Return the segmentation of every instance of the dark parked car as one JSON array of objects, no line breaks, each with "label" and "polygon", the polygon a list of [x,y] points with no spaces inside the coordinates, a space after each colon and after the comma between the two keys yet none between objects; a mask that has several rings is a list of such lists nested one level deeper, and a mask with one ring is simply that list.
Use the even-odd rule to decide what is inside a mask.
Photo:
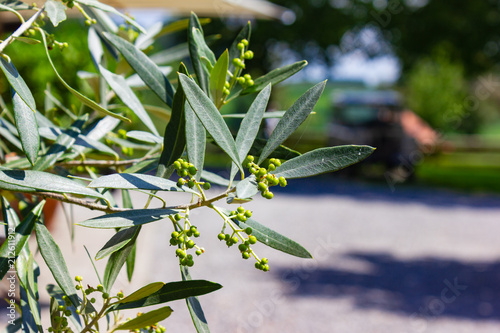
[{"label": "dark parked car", "polygon": [[405,131],[401,121],[404,111],[403,104],[401,95],[394,91],[387,90],[383,91],[344,91],[334,95],[333,108],[334,108],[329,130],[329,145],[356,144],[364,144],[378,148],[366,162],[383,163],[388,170],[411,162],[411,153],[419,149],[416,140]]}]

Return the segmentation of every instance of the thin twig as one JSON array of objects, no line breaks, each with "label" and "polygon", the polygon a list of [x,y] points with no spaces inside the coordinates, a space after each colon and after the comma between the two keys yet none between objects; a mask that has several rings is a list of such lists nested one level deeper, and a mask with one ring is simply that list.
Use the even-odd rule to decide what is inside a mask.
[{"label": "thin twig", "polygon": [[[134,210],[132,209],[113,207],[99,204],[82,199],[77,198],[57,193],[43,192],[38,192],[35,194],[44,198],[48,198],[67,203],[78,205],[87,208],[91,210],[97,210],[102,211],[108,213],[114,213],[127,211]],[[206,206],[210,206],[212,203],[222,199],[228,196],[228,194],[235,191],[235,188],[231,188],[216,196],[207,200],[203,201],[199,201],[195,203],[173,206],[165,207],[165,209],[174,209],[178,210],[193,209],[200,207]]]}]

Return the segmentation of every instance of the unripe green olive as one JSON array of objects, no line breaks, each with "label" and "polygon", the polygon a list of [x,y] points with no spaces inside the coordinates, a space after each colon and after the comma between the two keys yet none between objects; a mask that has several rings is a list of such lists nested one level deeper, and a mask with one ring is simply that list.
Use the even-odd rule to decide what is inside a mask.
[{"label": "unripe green olive", "polygon": [[237,44],[237,46],[238,50],[242,50],[246,47],[245,46],[244,44],[240,42],[240,43]]},{"label": "unripe green olive", "polygon": [[248,40],[246,39],[242,39],[241,42],[243,44],[246,46],[250,45],[249,44]]},{"label": "unripe green olive", "polygon": [[251,245],[256,244],[257,240],[255,236],[249,236],[248,240]]},{"label": "unripe green olive", "polygon": [[244,252],[248,250],[247,246],[244,244],[239,244],[238,249],[242,252]]},{"label": "unripe green olive", "polygon": [[218,235],[218,239],[220,240],[224,240],[225,238],[225,234],[221,233],[219,234]]},{"label": "unripe green olive", "polygon": [[242,258],[245,259],[249,259],[250,258],[250,254],[247,252],[243,252],[242,254]]},{"label": "unripe green olive", "polygon": [[251,227],[247,227],[245,230],[245,233],[248,235],[250,235],[252,232],[253,231]]},{"label": "unripe green olive", "polygon": [[203,185],[203,189],[205,190],[209,190],[211,188],[211,184],[209,182],[205,182]]}]

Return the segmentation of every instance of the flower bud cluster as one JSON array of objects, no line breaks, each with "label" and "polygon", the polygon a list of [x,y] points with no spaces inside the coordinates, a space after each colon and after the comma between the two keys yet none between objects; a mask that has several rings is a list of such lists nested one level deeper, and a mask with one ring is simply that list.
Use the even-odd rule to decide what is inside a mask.
[{"label": "flower bud cluster", "polygon": [[51,325],[48,329],[49,332],[60,333],[71,333],[74,331],[68,325],[68,317],[71,317],[75,313],[79,315],[88,316],[88,314],[83,314],[83,309],[85,309],[89,302],[93,304],[97,300],[93,297],[89,297],[93,293],[101,293],[102,299],[106,303],[113,299],[121,300],[124,296],[122,292],[118,292],[115,296],[111,296],[105,291],[103,286],[100,284],[95,288],[89,285],[85,288],[82,283],[83,279],[81,276],[75,276],[74,280],[78,283],[75,286],[76,290],[80,290],[82,293],[82,297],[83,301],[79,307],[76,310],[69,297],[65,295],[62,298],[63,304],[58,304],[57,300],[54,308],[51,305]]},{"label": "flower bud cluster", "polygon": [[269,161],[267,168],[261,167],[254,163],[254,157],[250,155],[246,157],[243,163],[244,167],[249,169],[250,173],[255,175],[258,182],[258,189],[263,197],[267,199],[272,199],[274,195],[269,189],[271,186],[275,186],[279,185],[284,188],[287,184],[285,177],[277,177],[273,174],[268,172],[271,172],[281,165],[281,161],[279,159],[271,158]]},{"label": "flower bud cluster", "polygon": [[195,242],[192,238],[197,238],[200,236],[200,232],[198,231],[196,226],[191,225],[191,224],[186,213],[184,217],[184,224],[180,223],[183,217],[178,213],[170,217],[175,226],[177,231],[171,232],[170,245],[179,247],[176,250],[176,255],[179,259],[180,264],[184,266],[192,267],[194,264],[194,260],[193,255],[186,253],[191,249],[195,249],[195,254],[198,256],[205,252],[204,248],[198,247]]},{"label": "flower bud cluster", "polygon": [[198,182],[194,176],[197,174],[198,170],[193,164],[186,161],[180,158],[173,163],[174,168],[177,170],[177,175],[180,177],[176,185],[180,187],[186,184],[190,189],[198,185],[202,185],[203,189],[207,190],[211,188],[211,184],[207,182]]}]

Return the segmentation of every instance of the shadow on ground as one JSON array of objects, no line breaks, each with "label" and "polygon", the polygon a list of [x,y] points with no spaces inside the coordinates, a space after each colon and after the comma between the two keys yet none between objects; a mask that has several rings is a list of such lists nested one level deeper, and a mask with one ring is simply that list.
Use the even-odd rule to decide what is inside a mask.
[{"label": "shadow on ground", "polygon": [[409,316],[428,319],[443,316],[449,316],[475,320],[500,320],[500,262],[483,262],[469,263],[444,259],[426,258],[415,260],[401,260],[385,254],[348,253],[342,260],[360,263],[369,269],[357,270],[330,268],[316,268],[312,267],[299,269],[281,268],[274,269],[274,276],[282,282],[282,288],[290,297],[349,298],[355,307],[403,313]]}]

